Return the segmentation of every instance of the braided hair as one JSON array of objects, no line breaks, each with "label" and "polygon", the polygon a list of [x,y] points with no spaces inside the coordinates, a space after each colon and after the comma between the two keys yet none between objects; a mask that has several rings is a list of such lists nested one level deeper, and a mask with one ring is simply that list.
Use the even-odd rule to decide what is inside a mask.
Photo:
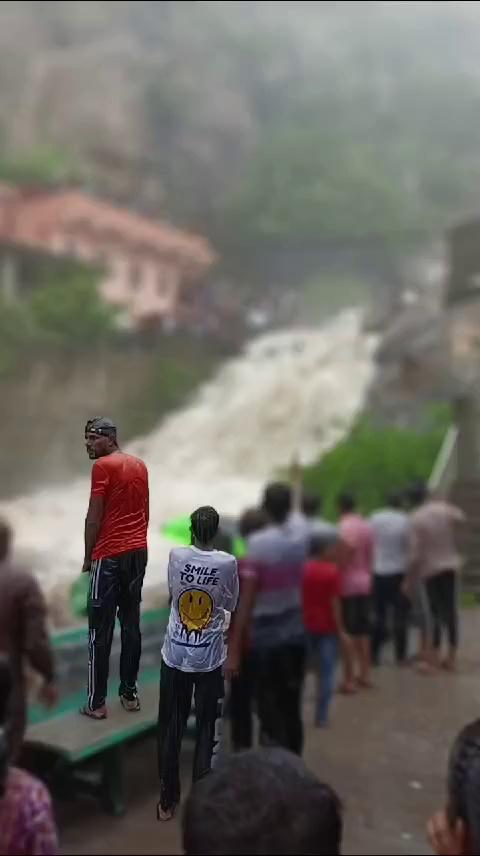
[{"label": "braided hair", "polygon": [[210,544],[214,539],[219,526],[219,516],[217,511],[211,506],[202,506],[194,511],[190,518],[192,543],[195,539],[203,545]]},{"label": "braided hair", "polygon": [[480,853],[480,718],[465,727],[457,737],[452,748],[449,761],[448,780],[449,810],[452,822],[458,818],[462,819],[465,823],[471,839],[473,853]]},{"label": "braided hair", "polygon": [[0,798],[3,796],[5,787],[9,764],[9,755],[10,743],[9,739],[10,713],[10,705],[13,686],[13,680],[11,668],[8,658],[4,655],[0,655]]}]

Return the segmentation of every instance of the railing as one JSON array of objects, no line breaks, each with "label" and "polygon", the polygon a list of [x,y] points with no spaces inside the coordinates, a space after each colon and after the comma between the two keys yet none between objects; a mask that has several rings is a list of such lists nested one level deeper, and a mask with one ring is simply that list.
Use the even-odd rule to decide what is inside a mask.
[{"label": "railing", "polygon": [[436,460],[428,484],[430,492],[441,497],[446,497],[456,477],[458,468],[458,436],[459,432],[457,427],[450,427],[447,432]]}]

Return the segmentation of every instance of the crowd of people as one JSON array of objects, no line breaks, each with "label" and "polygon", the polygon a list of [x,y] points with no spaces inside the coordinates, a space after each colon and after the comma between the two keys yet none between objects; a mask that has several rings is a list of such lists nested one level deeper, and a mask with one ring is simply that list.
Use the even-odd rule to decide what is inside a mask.
[{"label": "crowd of people", "polygon": [[[158,720],[159,822],[172,820],[180,803],[179,755],[193,701],[196,719],[193,783],[182,818],[185,853],[341,853],[342,805],[334,791],[305,769],[302,759],[304,725],[303,686],[308,663],[317,671],[314,727],[327,728],[334,691],[350,697],[372,688],[372,668],[381,662],[385,642],[391,636],[398,666],[414,663],[425,674],[438,669],[455,670],[458,641],[457,579],[461,561],[456,545],[456,527],[464,522],[461,510],[429,496],[425,486],[418,484],[402,495],[394,494],[368,519],[361,515],[352,494],[338,497],[338,523],[322,519],[320,497],[303,494],[299,474],[293,473],[293,483],[278,482],[267,485],[260,506],[246,510],[239,523],[247,551],[238,563],[226,542],[217,510],[205,505],[191,514],[191,544],[172,549],[168,566],[170,616],[162,650]],[[137,681],[141,653],[140,600],[147,559],[148,475],[144,462],[119,450],[116,428],[110,419],[94,418],[85,427],[86,450],[93,462],[91,495],[85,525],[84,573],[90,573],[87,701],[79,712],[94,722],[108,717],[106,700],[111,642],[116,614],[121,625],[119,702],[130,716],[142,707]],[[25,667],[28,662],[42,679],[41,696],[47,706],[55,705],[57,694],[53,657],[48,638],[46,605],[36,581],[12,563],[10,529],[0,524],[0,851],[7,854],[55,854],[59,848],[49,795],[41,783],[16,767],[25,729]],[[476,797],[480,764],[480,724],[475,722],[460,734],[451,754],[448,805],[430,820],[429,836],[436,853],[480,853],[480,811]],[[234,753],[219,756],[226,680]],[[412,626],[417,628],[418,646],[411,651]],[[440,657],[444,631],[448,645],[445,658]],[[340,658],[343,673],[337,686],[337,664]],[[254,748],[257,719],[259,748]]]},{"label": "crowd of people", "polygon": [[[338,497],[339,518],[336,526],[320,517],[320,498],[301,494],[289,484],[279,483],[267,486],[260,509],[248,509],[240,520],[240,529],[247,543],[246,557],[238,563],[241,586],[240,603],[233,622],[230,643],[230,661],[240,669],[232,684],[231,718],[234,747],[240,749],[252,746],[252,700],[255,695],[262,744],[280,745],[300,754],[302,745],[302,686],[308,656],[318,672],[318,692],[314,723],[321,728],[328,723],[329,706],[335,689],[337,659],[341,656],[343,673],[337,690],[347,696],[372,687],[372,667],[380,664],[385,642],[392,637],[396,661],[400,667],[412,662],[425,674],[441,667],[451,671],[455,669],[458,640],[458,574],[461,564],[456,528],[464,519],[461,509],[429,496],[427,487],[416,483],[408,491],[387,496],[385,506],[366,519],[359,513],[354,496],[345,493]],[[447,633],[448,649],[443,660],[441,654],[443,630]],[[413,626],[417,628],[419,642],[414,650],[411,642]]]}]

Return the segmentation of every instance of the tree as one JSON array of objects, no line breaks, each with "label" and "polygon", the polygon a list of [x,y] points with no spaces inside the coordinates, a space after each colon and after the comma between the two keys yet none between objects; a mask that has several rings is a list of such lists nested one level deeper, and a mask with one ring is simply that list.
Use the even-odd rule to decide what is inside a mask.
[{"label": "tree", "polygon": [[115,331],[115,314],[110,307],[103,303],[98,294],[96,279],[90,272],[80,270],[61,281],[54,281],[50,284],[35,291],[30,298],[29,305],[31,316],[36,327],[41,331],[45,341],[52,345],[58,345],[70,349],[74,349],[89,346],[95,347],[113,336]]}]

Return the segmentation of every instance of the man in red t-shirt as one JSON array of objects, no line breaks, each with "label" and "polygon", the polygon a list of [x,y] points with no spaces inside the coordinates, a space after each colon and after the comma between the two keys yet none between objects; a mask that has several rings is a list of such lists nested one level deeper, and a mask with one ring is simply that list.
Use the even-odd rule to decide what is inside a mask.
[{"label": "man in red t-shirt", "polygon": [[346,642],[347,638],[344,628],[341,604],[341,577],[336,562],[336,556],[339,545],[339,537],[334,531],[312,537],[311,557],[305,566],[303,580],[303,610],[304,624],[309,637],[310,648],[318,673],[318,687],[315,711],[315,726],[324,728],[328,723],[329,706],[333,695],[338,653],[339,638]]},{"label": "man in red t-shirt", "polygon": [[107,716],[106,701],[110,652],[117,609],[121,627],[120,686],[119,693],[121,704],[128,711],[138,711],[140,707],[136,684],[141,652],[140,613],[141,594],[147,559],[147,532],[149,516],[148,472],[144,463],[139,459],[123,452],[118,448],[116,428],[110,419],[96,418],[87,422],[85,429],[86,448],[90,459],[94,460],[90,501],[85,524],[85,555],[83,571],[90,573],[89,612],[89,647],[88,702],[80,711],[93,719],[103,719]]}]

